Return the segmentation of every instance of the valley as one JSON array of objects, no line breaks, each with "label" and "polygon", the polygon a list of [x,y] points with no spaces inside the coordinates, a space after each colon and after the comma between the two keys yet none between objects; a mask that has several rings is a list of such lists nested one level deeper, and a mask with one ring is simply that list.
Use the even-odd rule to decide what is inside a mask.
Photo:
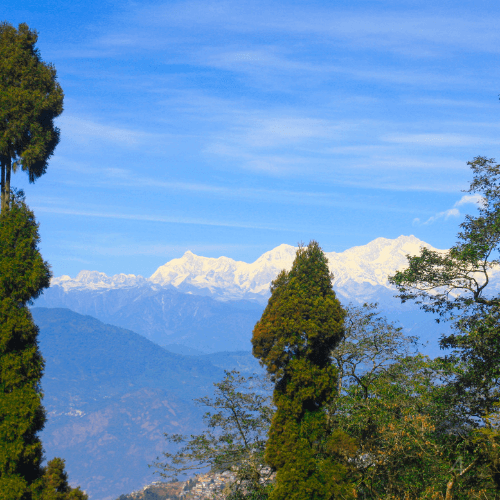
[{"label": "valley", "polygon": [[252,373],[261,369],[249,352],[235,352],[197,356],[185,356],[169,352],[136,333],[103,323],[89,316],[83,316],[67,309],[33,308],[32,313],[40,329],[39,342],[46,364],[42,387],[48,420],[42,435],[46,457],[64,456],[71,479],[88,492],[92,499],[113,500],[123,493],[130,492],[154,481],[155,477],[148,466],[167,446],[163,433],[191,433],[200,431],[204,409],[196,406],[192,399],[212,393],[213,383],[223,378],[225,369],[237,369],[244,373]]}]

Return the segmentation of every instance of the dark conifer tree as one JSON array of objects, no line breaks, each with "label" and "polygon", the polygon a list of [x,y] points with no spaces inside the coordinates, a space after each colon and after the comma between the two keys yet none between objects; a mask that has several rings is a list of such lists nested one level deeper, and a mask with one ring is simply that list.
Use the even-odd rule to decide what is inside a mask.
[{"label": "dark conifer tree", "polygon": [[53,65],[43,62],[36,45],[38,34],[22,22],[17,29],[6,22],[0,22],[0,159],[1,211],[5,210],[9,202],[11,173],[21,169],[27,172],[30,183],[45,173],[48,161],[58,144],[60,135],[59,130],[54,124],[54,120],[63,111],[63,92],[56,78],[56,71]]},{"label": "dark conifer tree", "polygon": [[50,266],[43,260],[37,247],[39,242],[38,227],[33,214],[25,204],[22,195],[13,196],[11,207],[0,214],[0,486],[0,498],[30,500],[39,486],[43,470],[41,466],[43,450],[37,434],[44,427],[45,415],[41,400],[40,384],[44,363],[38,348],[37,339],[38,330],[33,321],[28,305],[50,284]]},{"label": "dark conifer tree", "polygon": [[271,296],[263,314],[253,331],[253,353],[267,369],[275,385],[274,400],[277,410],[272,421],[266,451],[266,460],[277,472],[276,485],[270,497],[273,500],[320,500],[337,498],[341,494],[348,499],[352,490],[345,481],[345,471],[328,452],[331,446],[325,407],[335,398],[337,374],[330,360],[330,353],[342,338],[344,312],[332,289],[332,276],[328,268],[327,259],[316,241],[312,241],[308,246],[299,248],[291,270],[281,272],[271,286]]}]

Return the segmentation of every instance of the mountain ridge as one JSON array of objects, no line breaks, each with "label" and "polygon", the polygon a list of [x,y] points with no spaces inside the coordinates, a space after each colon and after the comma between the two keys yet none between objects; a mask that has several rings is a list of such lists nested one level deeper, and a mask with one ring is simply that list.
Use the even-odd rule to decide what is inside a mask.
[{"label": "mountain ridge", "polygon": [[[237,261],[225,256],[216,258],[199,256],[188,250],[179,258],[173,259],[161,266],[148,278],[138,275],[120,273],[111,277],[99,271],[81,271],[74,279],[66,275],[52,279],[51,286],[59,286],[66,292],[85,289],[99,291],[122,288],[146,287],[155,290],[168,288],[197,295],[208,295],[218,300],[237,300],[246,299],[263,303],[268,299],[270,283],[282,269],[290,270],[297,248],[286,244],[282,244],[262,255],[252,263]],[[407,265],[406,254],[416,255],[422,247],[440,251],[413,235],[407,236],[402,235],[395,239],[378,238],[365,245],[353,247],[342,252],[325,252],[334,278],[333,284],[336,289],[341,289],[355,283],[360,284],[365,283],[372,286],[390,288],[386,277]]]}]

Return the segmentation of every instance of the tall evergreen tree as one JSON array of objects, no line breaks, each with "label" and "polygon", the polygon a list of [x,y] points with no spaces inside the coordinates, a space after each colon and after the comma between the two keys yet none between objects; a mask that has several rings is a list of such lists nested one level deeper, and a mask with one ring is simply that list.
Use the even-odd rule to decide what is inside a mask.
[{"label": "tall evergreen tree", "polygon": [[11,171],[15,172],[20,168],[28,173],[29,181],[33,182],[45,173],[48,161],[59,141],[59,130],[54,124],[54,120],[63,111],[63,92],[56,78],[56,71],[53,66],[42,61],[38,50],[35,46],[38,36],[37,32],[32,30],[25,24],[20,24],[18,29],[3,21],[0,25],[0,153],[1,175],[1,210],[4,211],[9,202]]},{"label": "tall evergreen tree", "polygon": [[275,386],[273,397],[277,409],[271,424],[266,451],[266,461],[277,471],[276,485],[270,497],[273,500],[319,500],[336,498],[341,495],[348,499],[351,490],[344,479],[345,469],[336,463],[328,451],[331,446],[329,439],[335,439],[334,432],[329,436],[326,406],[331,403],[336,393],[337,373],[330,360],[330,353],[342,338],[344,312],[332,288],[332,276],[328,268],[327,260],[317,242],[313,241],[306,247],[299,247],[291,271],[282,271],[271,284],[271,295],[267,307],[253,331],[253,353],[267,369]]},{"label": "tall evergreen tree", "polygon": [[38,486],[41,475],[42,445],[37,434],[44,426],[45,416],[41,401],[40,382],[44,364],[37,343],[38,330],[27,306],[49,285],[50,273],[49,265],[42,259],[37,247],[39,242],[38,227],[33,214],[24,203],[23,197],[18,194],[13,197],[10,209],[0,213],[0,441],[1,445],[0,460],[0,498],[19,499],[29,499]]}]

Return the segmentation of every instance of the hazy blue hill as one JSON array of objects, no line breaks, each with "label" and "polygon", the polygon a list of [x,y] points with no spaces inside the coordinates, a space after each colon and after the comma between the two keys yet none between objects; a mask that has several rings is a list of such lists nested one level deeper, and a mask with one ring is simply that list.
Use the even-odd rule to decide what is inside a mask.
[{"label": "hazy blue hill", "polygon": [[211,390],[212,382],[223,375],[222,370],[215,367],[206,359],[176,354],[163,349],[137,333],[104,323],[90,316],[83,316],[67,309],[33,308],[32,313],[36,323],[40,328],[40,344],[47,364],[44,381],[45,386],[53,377],[67,384],[75,381],[88,383],[88,389],[93,395],[119,393],[132,387],[154,387],[165,388],[185,398],[197,397]]},{"label": "hazy blue hill", "polygon": [[155,477],[147,466],[166,447],[163,432],[191,433],[200,431],[202,410],[193,404],[192,399],[210,393],[213,388],[213,383],[222,379],[223,369],[214,365],[207,359],[171,353],[134,332],[105,324],[94,318],[63,309],[34,308],[32,312],[36,323],[40,328],[40,347],[46,362],[45,374],[42,380],[45,407],[48,414],[48,422],[42,436],[47,458],[60,456],[66,459],[70,478],[89,492],[94,500],[115,499],[122,493],[129,492],[153,481]]},{"label": "hazy blue hill", "polygon": [[[252,330],[262,313],[265,306],[247,300],[222,302],[210,297],[182,293],[174,289],[158,289],[142,286],[104,290],[74,289],[66,294],[60,286],[52,286],[36,302],[37,306],[68,308],[82,314],[87,314],[106,323],[133,330],[174,353],[192,355],[225,351],[250,351]],[[423,350],[433,357],[439,353],[438,339],[445,330],[444,325],[437,325],[431,315],[423,313],[413,304],[402,304],[394,296],[395,292],[385,287],[350,281],[337,293],[342,304],[370,302],[379,302],[381,313],[391,319],[399,321],[406,331],[419,336],[430,345]],[[362,301],[352,299],[352,297],[363,297]]]},{"label": "hazy blue hill", "polygon": [[81,314],[90,315],[106,323],[133,330],[160,345],[178,344],[204,352],[216,352],[226,350],[251,350],[250,340],[253,328],[261,316],[264,306],[247,301],[222,302],[209,297],[189,294],[166,288],[137,287],[102,290],[80,289],[67,293],[59,286],[53,286],[37,299],[35,307],[68,308]]}]

